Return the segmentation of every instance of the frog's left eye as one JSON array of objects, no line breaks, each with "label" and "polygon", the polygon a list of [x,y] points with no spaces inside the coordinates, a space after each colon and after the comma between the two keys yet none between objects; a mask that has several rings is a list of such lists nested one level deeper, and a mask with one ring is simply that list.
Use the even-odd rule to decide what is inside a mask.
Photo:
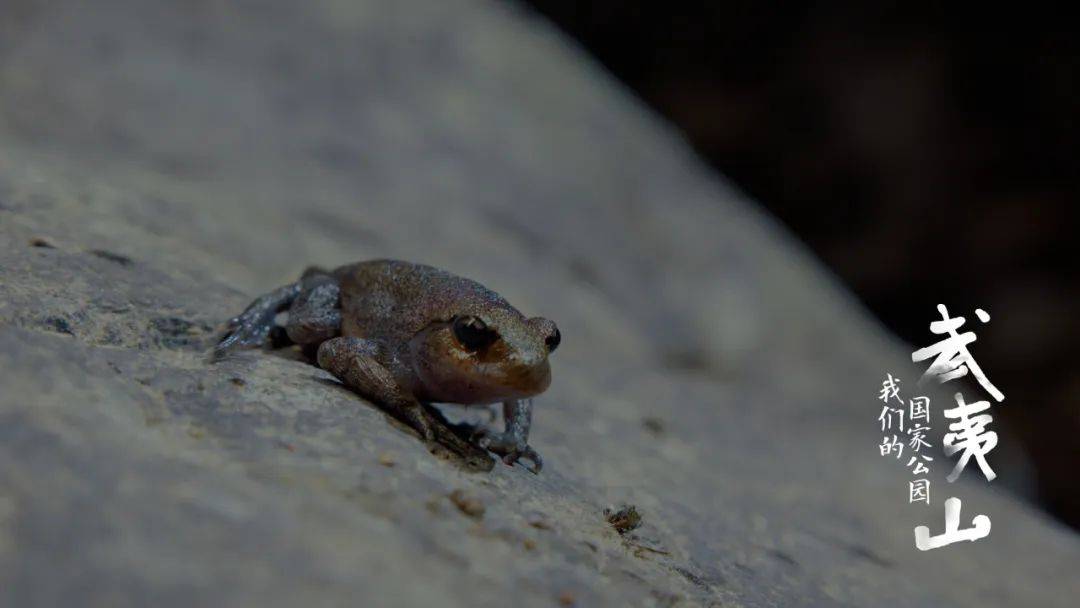
[{"label": "frog's left eye", "polygon": [[456,338],[466,349],[474,351],[490,345],[500,337],[494,329],[489,328],[482,320],[474,316],[459,316],[453,320],[453,330]]}]

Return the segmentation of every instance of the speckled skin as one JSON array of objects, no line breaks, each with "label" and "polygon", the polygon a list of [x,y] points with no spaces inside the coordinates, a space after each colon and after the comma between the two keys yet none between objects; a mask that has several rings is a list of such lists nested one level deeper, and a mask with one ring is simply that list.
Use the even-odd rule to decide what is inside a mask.
[{"label": "speckled skin", "polygon": [[[481,405],[504,402],[505,432],[480,431],[479,444],[503,456],[509,464],[524,456],[533,462],[532,471],[539,472],[543,460],[527,443],[531,417],[531,397],[544,391],[550,383],[549,353],[558,345],[559,333],[552,320],[526,317],[499,295],[476,282],[426,265],[390,260],[376,260],[344,266],[331,272],[311,269],[299,281],[257,299],[245,312],[230,322],[230,332],[214,350],[218,357],[233,349],[263,345],[274,328],[274,318],[279,311],[290,311],[285,331],[290,341],[317,351],[318,364],[364,396],[385,405],[409,423],[427,440],[435,439],[436,423],[422,404],[436,402]],[[462,323],[484,327],[484,344],[467,346],[460,333]]]}]

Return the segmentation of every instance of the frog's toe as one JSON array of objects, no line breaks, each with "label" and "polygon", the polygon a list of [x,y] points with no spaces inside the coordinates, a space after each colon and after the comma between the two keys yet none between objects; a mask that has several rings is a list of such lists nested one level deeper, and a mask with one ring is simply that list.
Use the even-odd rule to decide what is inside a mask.
[{"label": "frog's toe", "polygon": [[277,289],[258,298],[247,307],[244,312],[228,321],[226,333],[213,350],[213,357],[216,361],[233,349],[257,347],[266,344],[275,325],[275,318],[278,313],[284,311],[296,298],[301,288],[300,283],[294,283]]},{"label": "frog's toe", "polygon": [[275,326],[272,319],[268,322],[261,319],[246,319],[240,317],[230,320],[225,334],[214,348],[214,358],[219,359],[232,350],[262,346],[267,340]]},{"label": "frog's toe", "polygon": [[531,473],[538,474],[542,469],[543,465],[543,461],[539,454],[530,446],[526,445],[523,449],[515,450],[502,456],[503,461],[507,464],[511,465],[520,460],[518,459],[524,458],[532,462],[532,466],[525,466]]},{"label": "frog's toe", "polygon": [[435,423],[427,412],[421,406],[405,408],[403,412],[410,426],[419,433],[422,439],[426,441],[434,441],[436,438],[434,427]]},{"label": "frog's toe", "polygon": [[537,451],[520,438],[507,433],[500,433],[487,430],[478,432],[477,444],[501,456],[504,463],[511,466],[523,458],[531,461],[533,466],[526,466],[532,473],[538,474],[543,466],[543,461]]}]

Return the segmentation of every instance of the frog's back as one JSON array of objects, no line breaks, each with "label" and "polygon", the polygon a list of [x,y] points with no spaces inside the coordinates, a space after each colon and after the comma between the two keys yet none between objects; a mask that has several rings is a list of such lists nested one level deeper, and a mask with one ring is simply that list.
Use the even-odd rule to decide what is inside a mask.
[{"label": "frog's back", "polygon": [[431,266],[403,261],[382,259],[362,262],[341,267],[332,272],[341,285],[342,329],[345,336],[406,340],[435,320],[447,321],[456,314],[472,314],[499,309],[521,316],[508,302],[496,293],[474,281]]}]

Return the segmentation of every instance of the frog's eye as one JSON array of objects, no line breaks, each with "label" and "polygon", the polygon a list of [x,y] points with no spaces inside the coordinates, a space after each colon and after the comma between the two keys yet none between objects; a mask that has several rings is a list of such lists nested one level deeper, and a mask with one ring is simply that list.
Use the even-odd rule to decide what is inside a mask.
[{"label": "frog's eye", "polygon": [[474,316],[460,316],[454,318],[453,325],[454,336],[466,349],[474,351],[494,343],[499,337],[498,333],[489,327],[480,319]]},{"label": "frog's eye", "polygon": [[547,348],[549,353],[554,351],[558,347],[561,342],[561,334],[558,328],[554,328],[553,332],[545,338],[545,344]]}]

